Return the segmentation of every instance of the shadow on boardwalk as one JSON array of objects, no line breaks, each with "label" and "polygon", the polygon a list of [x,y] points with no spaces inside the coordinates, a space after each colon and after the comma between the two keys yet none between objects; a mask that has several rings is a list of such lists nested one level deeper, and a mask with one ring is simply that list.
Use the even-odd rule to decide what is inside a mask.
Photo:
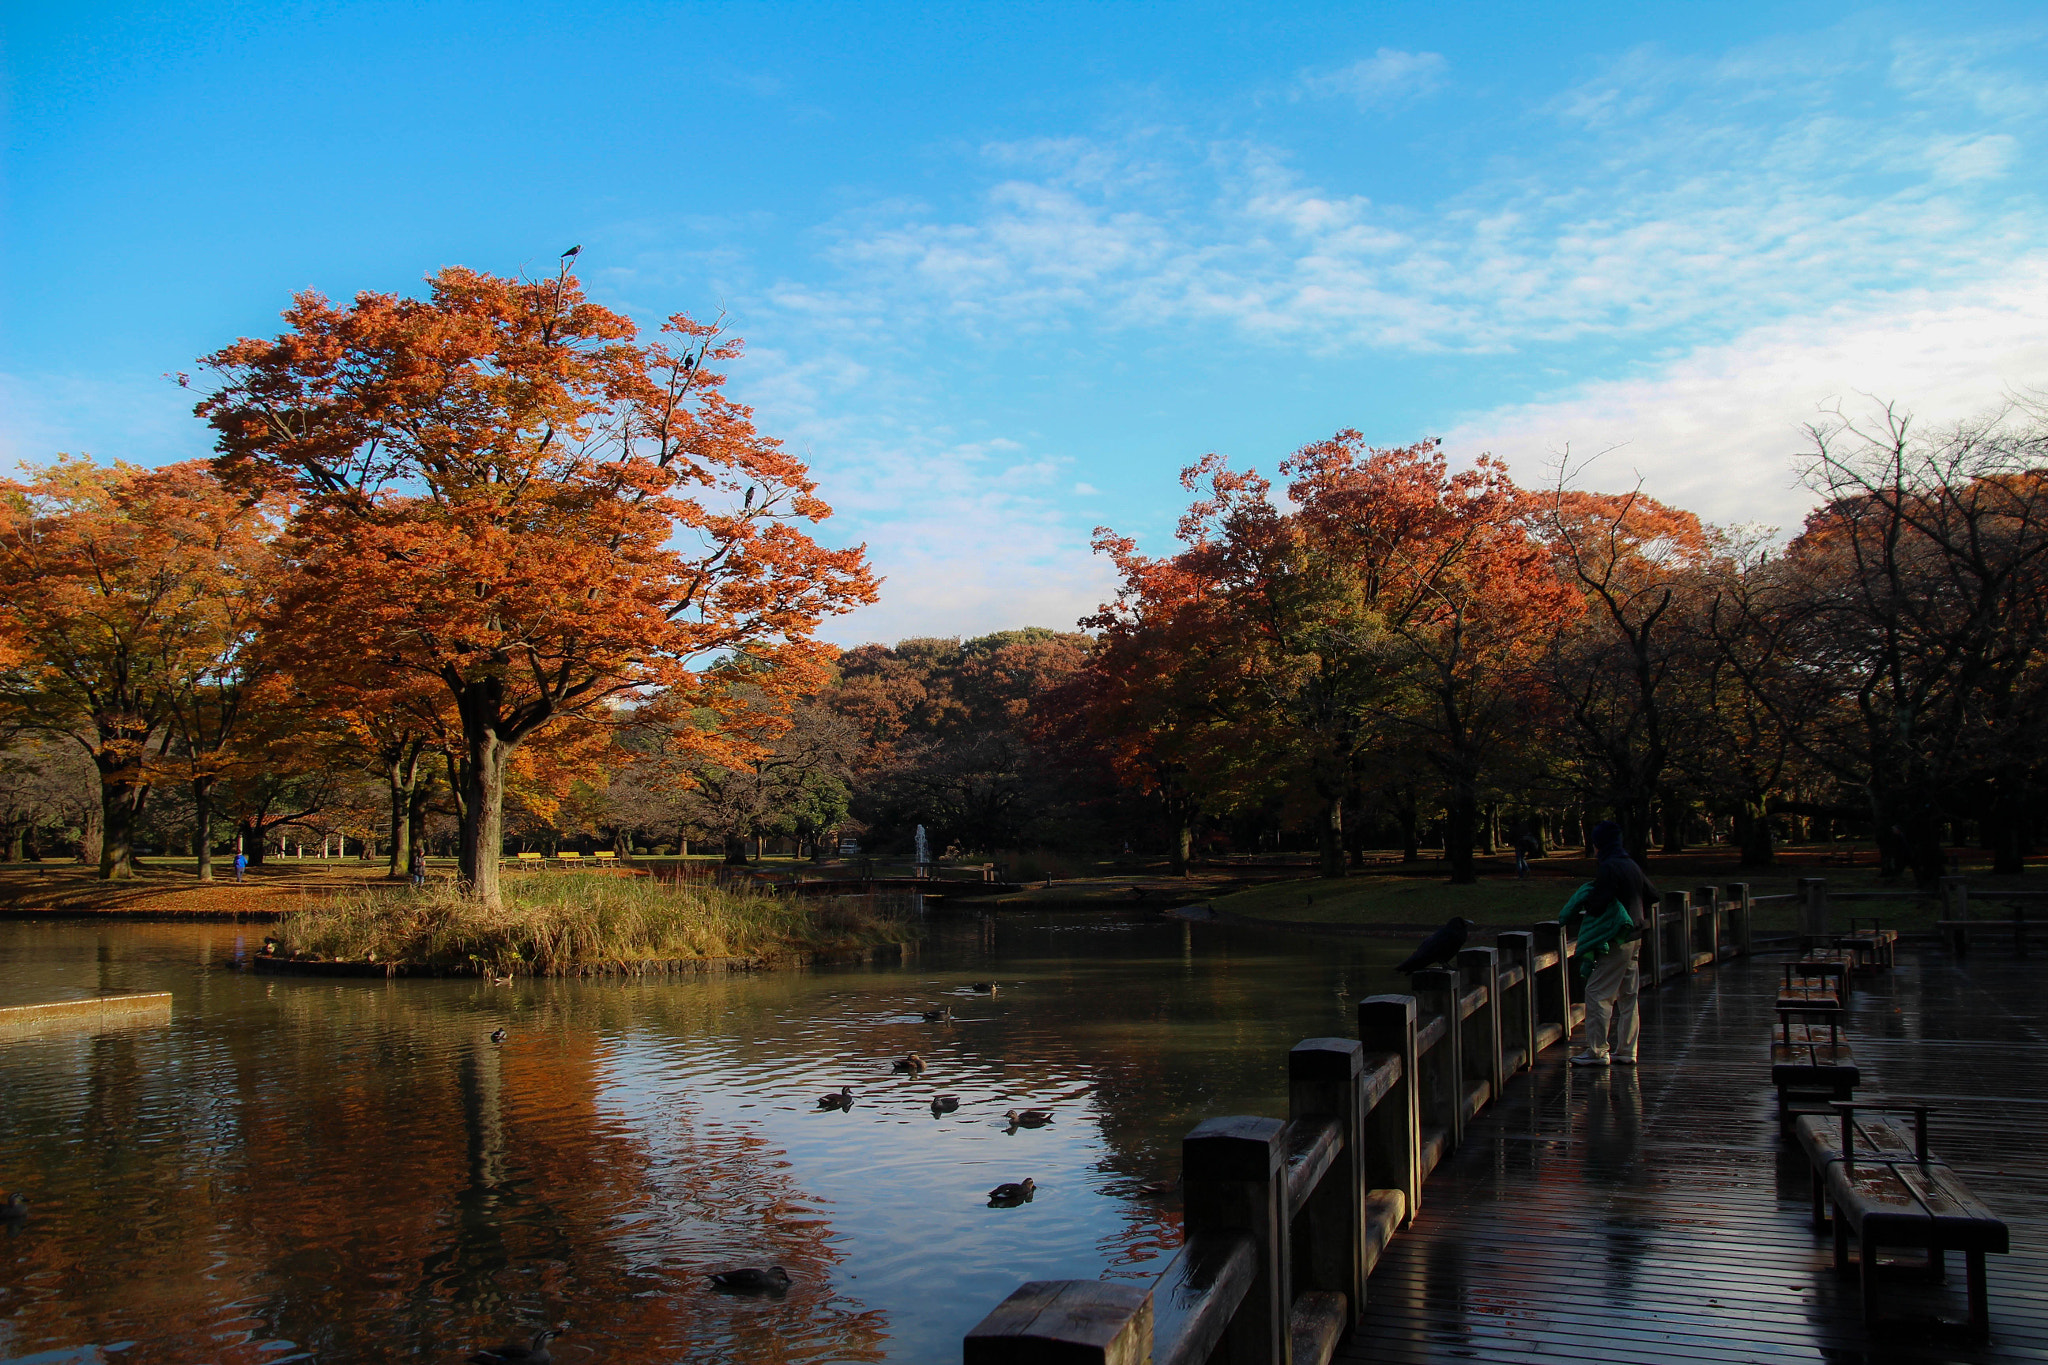
[{"label": "shadow on boardwalk", "polygon": [[[1973,1347],[1953,1328],[1863,1327],[1855,1278],[1833,1272],[1830,1242],[1809,1229],[1805,1164],[1777,1139],[1765,1049],[1779,964],[1773,957],[1735,963],[1645,996],[1642,1068],[1573,1071],[1559,1047],[1468,1130],[1464,1144],[1427,1182],[1420,1219],[1386,1249],[1370,1281],[1365,1322],[1337,1357],[1344,1362],[1588,1360],[1627,1361],[2048,1361],[2048,994],[2038,962],[1983,950],[1961,961],[1932,949],[1903,953],[1894,974],[1859,978],[1849,1020],[1865,1081],[1858,1096],[1909,1096],[1937,1106],[1932,1146],[2011,1227],[2013,1253],[1990,1258],[1991,1342]],[[1890,1309],[1909,1318],[1961,1320],[1966,1314],[1961,1270],[1944,1287],[1901,1281]]]}]

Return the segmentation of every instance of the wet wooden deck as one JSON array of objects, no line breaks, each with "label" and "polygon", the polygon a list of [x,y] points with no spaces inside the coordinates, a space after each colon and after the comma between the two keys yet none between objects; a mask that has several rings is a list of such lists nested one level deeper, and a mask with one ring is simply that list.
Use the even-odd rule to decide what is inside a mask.
[{"label": "wet wooden deck", "polygon": [[1903,951],[1895,973],[1859,978],[1849,1022],[1864,1081],[1858,1096],[1909,1096],[1937,1105],[1932,1146],[2011,1227],[2013,1253],[1989,1258],[1992,1340],[1977,1346],[1937,1322],[1967,1315],[1959,1256],[1946,1286],[1900,1281],[1891,1308],[1914,1322],[1864,1331],[1855,1278],[1833,1272],[1830,1242],[1809,1229],[1805,1165],[1777,1136],[1765,1049],[1779,958],[1733,963],[1645,996],[1642,1067],[1573,1071],[1558,1048],[1479,1120],[1426,1186],[1421,1218],[1387,1248],[1369,1284],[1366,1322],[1337,1357],[1350,1362],[1589,1360],[1707,1364],[1740,1361],[1920,1362],[2048,1361],[2048,954],[2020,960],[1982,948],[1960,963],[1941,950]]}]

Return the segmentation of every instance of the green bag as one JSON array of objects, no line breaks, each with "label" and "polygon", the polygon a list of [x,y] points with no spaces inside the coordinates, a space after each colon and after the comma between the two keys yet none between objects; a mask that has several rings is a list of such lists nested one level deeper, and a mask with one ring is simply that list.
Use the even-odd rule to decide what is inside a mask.
[{"label": "green bag", "polygon": [[1587,881],[1574,892],[1559,915],[1559,922],[1574,929],[1579,951],[1580,975],[1589,976],[1597,962],[1619,942],[1634,932],[1636,926],[1626,907],[1618,900],[1610,899],[1604,907],[1595,907],[1592,902],[1593,883]]}]

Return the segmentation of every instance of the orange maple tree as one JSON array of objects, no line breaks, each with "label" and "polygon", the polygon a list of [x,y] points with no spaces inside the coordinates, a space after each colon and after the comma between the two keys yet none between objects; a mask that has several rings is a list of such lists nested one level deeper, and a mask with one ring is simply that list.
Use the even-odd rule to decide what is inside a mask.
[{"label": "orange maple tree", "polygon": [[0,675],[0,699],[13,723],[73,738],[92,756],[101,784],[100,876],[110,879],[132,878],[135,829],[152,785],[181,780],[192,783],[200,815],[200,860],[206,867],[210,789],[237,766],[237,732],[258,702],[244,689],[246,650],[271,587],[270,526],[260,507],[224,488],[202,462],[151,469],[62,457],[0,487],[0,608],[22,663]]},{"label": "orange maple tree", "polygon": [[[434,274],[424,300],[363,292],[345,307],[305,293],[285,312],[288,330],[272,340],[243,340],[204,359],[220,383],[197,409],[217,431],[221,475],[250,490],[288,490],[297,502],[289,542],[298,567],[286,613],[321,603],[320,650],[407,687],[430,681],[445,689],[461,726],[462,877],[476,900],[497,904],[507,759],[519,744],[554,719],[603,707],[611,698],[662,688],[701,713],[728,707],[711,660],[740,654],[754,663],[749,681],[783,695],[813,686],[831,650],[814,638],[820,620],[874,596],[862,549],[826,549],[799,526],[830,516],[803,462],[757,429],[711,366],[739,358],[742,346],[712,325],[674,314],[650,343],[627,317],[589,302],[566,265],[554,278],[511,279],[453,267]],[[716,725],[694,731],[708,749],[720,744]]]}]

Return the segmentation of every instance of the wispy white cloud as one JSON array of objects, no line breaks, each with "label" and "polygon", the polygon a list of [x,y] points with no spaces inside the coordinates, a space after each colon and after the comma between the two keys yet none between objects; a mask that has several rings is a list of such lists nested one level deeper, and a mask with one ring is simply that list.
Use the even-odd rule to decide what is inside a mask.
[{"label": "wispy white cloud", "polygon": [[1318,97],[1341,96],[1355,100],[1361,108],[1391,105],[1431,93],[1440,87],[1449,63],[1436,52],[1412,52],[1381,47],[1372,55],[1335,69],[1303,72],[1297,86],[1300,93]]},{"label": "wispy white cloud", "polygon": [[1948,296],[1913,290],[1874,305],[1852,304],[1755,328],[1724,344],[1701,347],[1631,377],[1592,381],[1549,399],[1466,416],[1445,437],[1452,451],[1465,455],[1488,449],[1505,459],[1519,480],[1539,487],[1553,480],[1566,454],[1579,470],[1577,486],[1614,491],[1641,483],[1650,495],[1723,523],[1762,522],[1795,531],[1814,500],[1798,479],[1809,444],[1803,429],[1833,409],[1865,414],[1872,402],[1896,402],[1922,423],[1939,426],[1997,408],[2010,397],[2048,385],[2048,252],[2019,263],[1999,283]]},{"label": "wispy white cloud", "polygon": [[784,291],[788,304],[844,313],[853,298],[888,298],[898,315],[984,333],[1090,325],[1142,329],[1173,322],[1228,327],[1279,347],[1497,351],[1590,338],[1646,337],[1687,329],[1729,335],[1754,321],[1882,290],[1980,283],[2041,240],[2041,192],[2012,173],[2038,152],[2046,111],[2011,94],[1986,99],[2003,78],[1989,71],[1972,83],[1964,53],[1931,74],[1884,50],[1818,58],[1789,44],[1765,44],[1712,61],[1666,59],[1649,50],[1626,54],[1599,76],[1539,105],[1527,152],[1503,151],[1483,176],[1430,203],[1402,202],[1307,180],[1282,149],[1243,140],[1192,148],[1181,134],[1148,129],[1120,143],[1066,139],[985,149],[1001,175],[967,214],[914,211],[886,223],[867,213],[838,225],[828,256],[842,276],[829,291]]}]

